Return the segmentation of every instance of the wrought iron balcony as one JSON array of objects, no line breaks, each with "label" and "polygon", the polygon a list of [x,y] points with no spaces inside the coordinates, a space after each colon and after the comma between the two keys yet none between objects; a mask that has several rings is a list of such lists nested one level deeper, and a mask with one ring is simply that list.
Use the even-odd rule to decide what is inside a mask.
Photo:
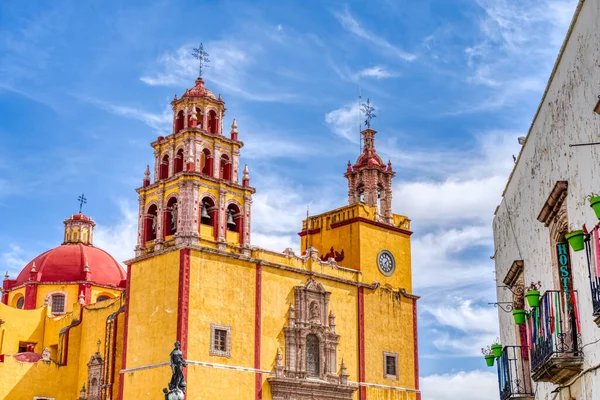
[{"label": "wrought iron balcony", "polygon": [[532,379],[536,381],[551,382],[555,384],[562,384],[578,374],[582,369],[583,359],[581,351],[581,339],[578,316],[577,291],[571,290],[569,291],[546,291],[540,300],[540,306],[534,310],[529,319],[528,324],[532,344],[531,357]]},{"label": "wrought iron balcony", "polygon": [[596,241],[591,238],[595,238],[598,233],[593,231],[598,231],[598,224],[590,233],[586,235],[584,240],[585,244],[586,256],[590,282],[591,293],[593,312],[596,324],[600,326],[600,278],[598,274],[599,265],[597,265],[600,259],[600,250]]},{"label": "wrought iron balcony", "polygon": [[530,374],[529,349],[524,346],[506,346],[503,350],[502,355],[497,361],[500,396],[500,400],[515,399],[533,399],[534,394],[532,388]]}]

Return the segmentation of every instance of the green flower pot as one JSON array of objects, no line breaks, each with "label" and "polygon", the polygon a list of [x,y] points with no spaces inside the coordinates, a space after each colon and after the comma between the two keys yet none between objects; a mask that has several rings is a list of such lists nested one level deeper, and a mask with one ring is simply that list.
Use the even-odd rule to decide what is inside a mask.
[{"label": "green flower pot", "polygon": [[539,306],[540,292],[537,290],[530,290],[526,292],[525,296],[527,300],[530,307],[534,308]]},{"label": "green flower pot", "polygon": [[600,219],[600,196],[598,196],[590,199],[590,205],[593,209],[598,219]]},{"label": "green flower pot", "polygon": [[584,245],[584,234],[583,230],[578,230],[569,233],[565,235],[565,237],[568,241],[571,247],[575,252],[583,250],[585,246]]},{"label": "green flower pot", "polygon": [[496,357],[492,354],[488,355],[486,355],[484,356],[486,363],[488,367],[493,367],[495,358]]},{"label": "green flower pot", "polygon": [[519,325],[520,324],[524,324],[525,322],[526,311],[525,310],[515,309],[512,311],[515,323]]},{"label": "green flower pot", "polygon": [[502,353],[502,345],[500,344],[495,344],[491,346],[491,350],[492,350],[494,355],[496,358],[501,357]]}]

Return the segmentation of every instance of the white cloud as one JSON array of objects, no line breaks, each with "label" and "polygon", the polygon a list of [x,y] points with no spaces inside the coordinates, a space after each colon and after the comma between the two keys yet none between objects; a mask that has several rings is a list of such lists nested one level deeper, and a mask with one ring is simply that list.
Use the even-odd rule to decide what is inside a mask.
[{"label": "white cloud", "polygon": [[75,96],[79,99],[94,105],[102,109],[114,114],[141,121],[153,129],[156,133],[169,133],[172,128],[173,113],[169,104],[165,105],[162,113],[158,114],[145,111],[138,107],[125,106],[113,104],[102,100],[94,99],[89,97]]},{"label": "white cloud", "polygon": [[122,262],[134,257],[134,249],[136,245],[138,222],[138,209],[122,199],[116,201],[120,214],[120,218],[116,224],[104,224],[100,221],[96,221],[97,225],[94,231],[94,245],[106,251],[114,257],[117,261]]},{"label": "white cloud", "polygon": [[[227,40],[207,42],[205,48],[210,55],[210,61],[203,75],[203,79],[221,90],[227,91],[229,95],[234,95],[248,100],[269,102],[290,101],[297,98],[293,94],[287,93],[279,88],[270,88],[263,82],[258,83],[253,77],[253,73],[266,65],[256,63],[256,58],[264,56],[264,49],[254,42],[250,43]],[[190,87],[198,75],[198,62],[191,56],[193,44],[185,44],[173,52],[166,52],[159,57],[156,70],[139,78],[145,83],[152,86],[165,86],[181,88]]]},{"label": "white cloud", "polygon": [[19,246],[15,244],[9,244],[8,249],[0,253],[0,265],[2,265],[10,275],[11,279],[15,279],[17,275],[26,265],[29,261],[28,256],[24,250]]},{"label": "white cloud", "polygon": [[363,77],[379,79],[383,79],[393,77],[397,75],[393,73],[386,68],[382,66],[373,66],[375,67],[367,68],[362,70],[357,73],[357,77]]},{"label": "white cloud", "polygon": [[358,102],[349,103],[341,107],[330,112],[325,115],[325,122],[335,134],[348,140],[354,143],[358,143],[359,139],[359,125],[362,118]]},{"label": "white cloud", "polygon": [[469,372],[462,371],[456,374],[433,375],[422,377],[420,379],[423,399],[432,400],[452,400],[456,399],[467,400],[497,400],[499,395],[498,391],[497,374],[477,370]]},{"label": "white cloud", "polygon": [[407,52],[393,45],[387,40],[363,28],[360,24],[350,13],[347,7],[343,11],[334,13],[335,16],[344,28],[355,35],[376,45],[386,52],[407,61],[412,61],[416,59],[416,55]]}]

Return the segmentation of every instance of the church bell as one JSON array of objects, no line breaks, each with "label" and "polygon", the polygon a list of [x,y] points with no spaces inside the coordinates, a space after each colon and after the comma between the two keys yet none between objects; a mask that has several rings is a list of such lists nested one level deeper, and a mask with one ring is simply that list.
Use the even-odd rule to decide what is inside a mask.
[{"label": "church bell", "polygon": [[209,214],[208,213],[208,208],[206,204],[207,203],[203,203],[202,205],[201,218],[209,219],[211,218]]},{"label": "church bell", "polygon": [[228,213],[228,215],[227,224],[230,225],[234,226],[236,225],[233,218],[233,212],[231,209]]}]

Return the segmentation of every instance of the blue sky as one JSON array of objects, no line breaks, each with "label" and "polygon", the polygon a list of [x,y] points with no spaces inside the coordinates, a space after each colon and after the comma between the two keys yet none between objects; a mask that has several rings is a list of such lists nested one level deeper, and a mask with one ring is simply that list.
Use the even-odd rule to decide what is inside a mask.
[{"label": "blue sky", "polygon": [[89,200],[84,210],[97,221],[96,244],[122,260],[131,257],[135,239],[137,198],[133,188],[140,186],[146,164],[153,162],[150,142],[171,128],[170,100],[192,86],[197,71],[190,50],[202,41],[212,60],[205,74],[206,85],[226,101],[225,127],[236,117],[244,146],[241,161],[250,165],[252,185],[257,188],[253,208],[253,243],[276,250],[299,246],[297,233],[308,204],[313,214],[346,204],[345,165],[358,157],[358,91],[376,105],[374,123],[377,151],[395,165],[394,211],[412,218],[414,292],[422,297],[419,303],[421,370],[424,399],[497,399],[496,375],[485,368],[477,349],[492,342],[496,335],[496,310],[486,304],[494,298],[491,219],[518,150],[517,136],[524,136],[534,115],[575,8],[576,0],[373,0],[368,2],[228,1],[37,2],[3,1],[0,5],[0,209],[4,217],[0,229],[0,265],[14,276],[32,257],[61,243],[64,217],[78,210],[76,197],[84,191]]}]

